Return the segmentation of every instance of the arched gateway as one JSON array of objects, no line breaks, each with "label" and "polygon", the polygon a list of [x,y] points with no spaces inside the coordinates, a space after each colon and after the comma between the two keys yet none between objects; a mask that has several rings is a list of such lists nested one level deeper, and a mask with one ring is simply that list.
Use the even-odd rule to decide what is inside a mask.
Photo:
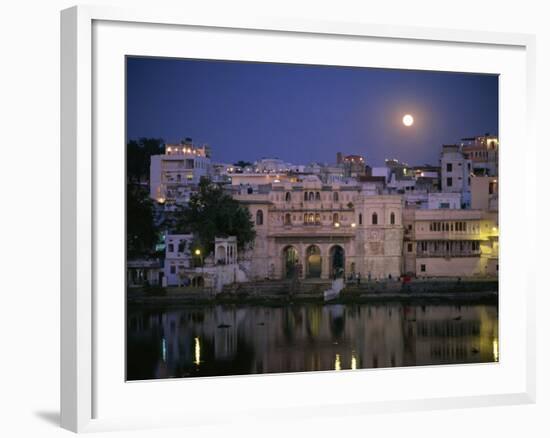
[{"label": "arched gateway", "polygon": [[283,251],[283,278],[289,278],[287,279],[293,278],[297,274],[298,264],[298,253],[295,247],[291,246],[286,246]]},{"label": "arched gateway", "polygon": [[344,276],[345,266],[345,252],[343,248],[338,245],[334,245],[330,250],[331,274],[333,278],[339,278]]},{"label": "arched gateway", "polygon": [[306,254],[307,262],[307,268],[306,272],[307,278],[320,278],[322,270],[321,259],[321,252],[318,246],[312,245],[307,248]]}]

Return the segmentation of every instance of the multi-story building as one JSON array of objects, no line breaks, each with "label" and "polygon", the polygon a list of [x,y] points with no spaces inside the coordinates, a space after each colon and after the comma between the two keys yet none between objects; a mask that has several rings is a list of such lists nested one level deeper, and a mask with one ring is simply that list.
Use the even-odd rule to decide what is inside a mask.
[{"label": "multi-story building", "polygon": [[255,224],[257,234],[250,256],[249,278],[285,278],[330,279],[336,275],[358,273],[365,277],[380,278],[400,275],[403,236],[402,227],[402,197],[397,195],[365,195],[357,183],[339,184],[325,184],[317,177],[311,176],[297,182],[273,183],[269,193],[262,193],[243,191],[234,197],[249,208]]},{"label": "multi-story building", "polygon": [[344,168],[344,177],[358,177],[366,175],[366,162],[365,158],[359,155],[348,155],[343,157],[337,156],[337,160],[340,159],[342,163],[338,163]]},{"label": "multi-story building", "polygon": [[498,137],[485,134],[486,135],[469,138],[463,138],[462,147],[463,151],[472,162],[473,172],[477,175],[498,176],[498,160],[499,142]]},{"label": "multi-story building", "polygon": [[498,177],[488,176],[474,176],[471,180],[471,207],[474,209],[479,209],[491,211],[498,211]]},{"label": "multi-story building", "polygon": [[447,193],[460,193],[462,197],[462,206],[467,207],[470,205],[470,190],[472,166],[471,161],[466,154],[462,151],[461,146],[457,145],[443,145],[440,159],[441,165],[441,191]]},{"label": "multi-story building", "polygon": [[210,176],[211,167],[209,151],[207,146],[195,147],[189,138],[180,144],[167,144],[165,147],[165,154],[151,156],[150,175],[150,196],[158,202],[163,203],[184,203],[188,200],[190,191],[199,183],[201,178]]},{"label": "multi-story building", "polygon": [[166,243],[164,267],[164,276],[166,285],[170,286],[181,285],[185,283],[185,279],[182,274],[186,270],[192,267],[192,259],[191,246],[193,239],[193,234],[171,234],[166,236]]},{"label": "multi-story building", "polygon": [[404,254],[407,271],[414,269],[413,273],[420,277],[435,277],[456,276],[461,277],[484,276],[496,276],[498,271],[498,219],[497,214],[480,210],[450,210],[446,209],[426,210],[417,210],[405,214],[408,224],[413,227],[405,236]]}]

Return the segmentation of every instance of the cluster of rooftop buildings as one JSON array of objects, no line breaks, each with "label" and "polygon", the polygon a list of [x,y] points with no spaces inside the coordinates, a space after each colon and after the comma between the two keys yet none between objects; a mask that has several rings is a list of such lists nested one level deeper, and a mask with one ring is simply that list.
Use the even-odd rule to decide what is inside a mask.
[{"label": "cluster of rooftop buildings", "polygon": [[211,149],[205,145],[198,146],[187,138],[179,144],[166,144],[164,154],[151,157],[150,195],[160,209],[168,210],[187,203],[202,177],[222,185],[228,193],[249,209],[256,229],[256,240],[247,251],[237,255],[235,242],[221,242],[205,264],[213,266],[235,264],[239,272],[217,274],[215,269],[207,276],[194,274],[189,247],[192,235],[166,235],[166,257],[155,276],[148,280],[172,285],[187,281],[215,282],[247,281],[298,277],[304,279],[330,279],[338,272],[348,276],[376,279],[398,278],[404,275],[432,277],[448,277],[497,276],[498,269],[498,137],[486,134],[441,147],[439,164],[412,165],[388,158],[382,166],[370,166],[366,157],[338,152],[334,163],[292,164],[276,158],[263,158],[253,163],[221,163],[213,160]]}]

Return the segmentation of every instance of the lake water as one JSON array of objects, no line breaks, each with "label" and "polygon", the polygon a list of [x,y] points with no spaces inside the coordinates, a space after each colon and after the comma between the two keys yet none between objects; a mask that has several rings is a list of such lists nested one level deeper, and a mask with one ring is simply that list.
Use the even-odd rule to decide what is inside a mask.
[{"label": "lake water", "polygon": [[131,380],[332,370],[443,364],[498,362],[498,313],[496,305],[406,305],[401,303],[336,305],[313,304],[309,303],[276,307],[249,305],[221,305],[180,307],[167,310],[152,310],[144,308],[130,308],[128,312],[127,335],[127,379]]}]

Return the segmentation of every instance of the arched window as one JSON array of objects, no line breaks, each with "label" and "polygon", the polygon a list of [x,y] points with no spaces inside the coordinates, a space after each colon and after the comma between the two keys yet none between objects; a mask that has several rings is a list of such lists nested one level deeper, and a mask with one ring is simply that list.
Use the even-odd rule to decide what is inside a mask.
[{"label": "arched window", "polygon": [[308,192],[306,192],[308,191],[304,192],[304,201],[307,201],[308,199]]},{"label": "arched window", "polygon": [[322,200],[321,199],[320,192],[316,192],[315,196],[315,200],[318,201]]},{"label": "arched window", "polygon": [[318,213],[316,214],[315,215],[315,224],[318,225],[321,223],[321,217],[319,213]]},{"label": "arched window", "polygon": [[372,225],[377,225],[378,223],[378,216],[376,212],[372,214]]},{"label": "arched window", "polygon": [[262,210],[258,210],[256,214],[256,225],[263,225],[263,212]]},{"label": "arched window", "polygon": [[286,213],[288,214],[285,214],[284,219],[284,224],[287,225],[291,225],[291,217],[290,213]]},{"label": "arched window", "polygon": [[360,212],[358,219],[359,226],[360,225],[362,225],[363,221],[362,215]]},{"label": "arched window", "polygon": [[314,222],[314,214],[312,213],[311,212],[308,216],[308,223],[313,224]]},{"label": "arched window", "polygon": [[290,192],[286,192],[285,199],[286,202],[291,202],[291,194]]},{"label": "arched window", "polygon": [[339,196],[338,192],[333,192],[333,200],[334,202],[338,202],[339,200]]},{"label": "arched window", "polygon": [[313,201],[314,199],[314,194],[313,192],[309,192],[309,201]]},{"label": "arched window", "polygon": [[391,225],[395,225],[395,213],[393,212],[391,212],[390,217],[390,223]]},{"label": "arched window", "polygon": [[333,224],[335,224],[339,223],[339,217],[338,213],[334,213],[333,216]]}]

